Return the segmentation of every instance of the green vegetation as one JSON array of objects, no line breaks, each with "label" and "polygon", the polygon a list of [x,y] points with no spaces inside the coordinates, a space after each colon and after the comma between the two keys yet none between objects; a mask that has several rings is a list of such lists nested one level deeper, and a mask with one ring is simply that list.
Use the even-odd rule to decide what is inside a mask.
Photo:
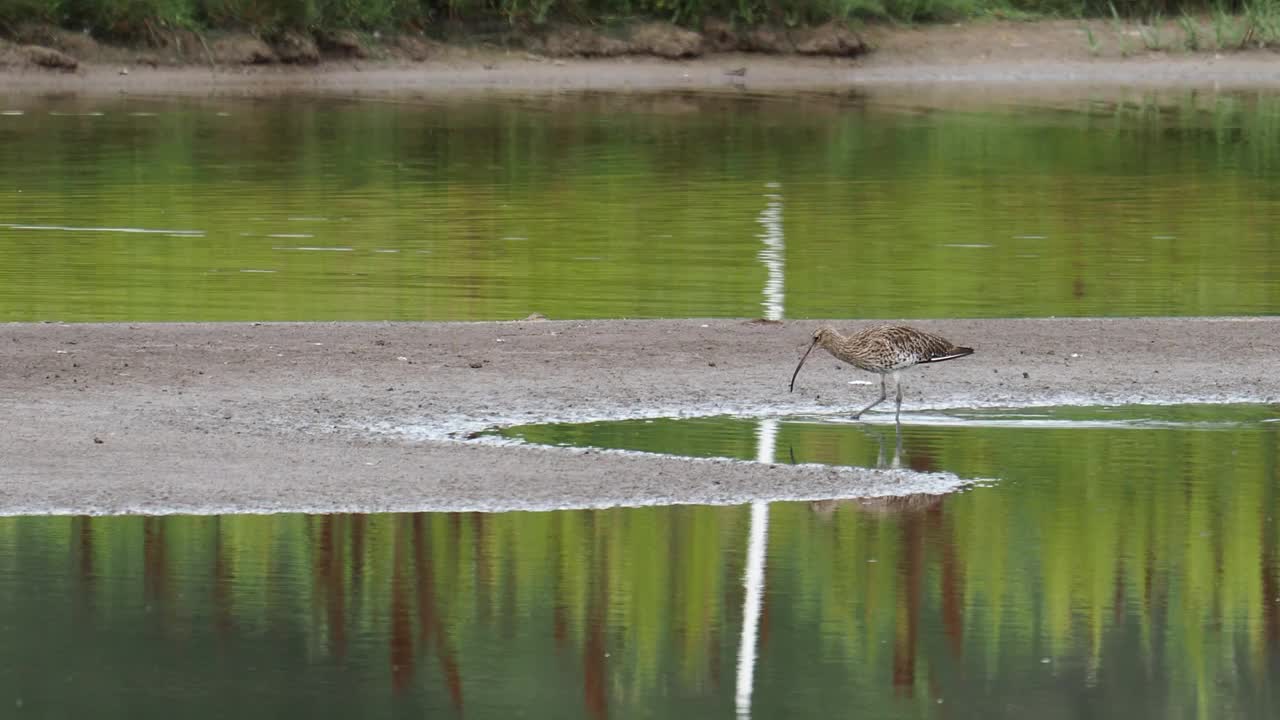
[{"label": "green vegetation", "polygon": [[1234,48],[1243,46],[1246,39],[1247,23],[1241,19],[1228,12],[1222,4],[1216,4],[1213,9],[1211,19],[1216,46],[1220,48]]},{"label": "green vegetation", "polygon": [[1160,51],[1167,49],[1166,40],[1162,32],[1163,17],[1158,12],[1154,17],[1149,25],[1144,25],[1140,31],[1146,47],[1150,50]]},{"label": "green vegetation", "polygon": [[1148,20],[1166,15],[1223,13],[1241,17],[1245,27],[1240,40],[1271,43],[1280,35],[1280,0],[1195,0],[1180,3],[1169,0],[0,0],[0,30],[13,30],[22,22],[52,23],[107,39],[163,44],[166,32],[175,29],[210,30],[242,30],[269,37],[284,31],[322,32],[346,29],[361,31],[431,31],[455,22],[481,28],[499,23],[520,28],[555,20],[604,25],[622,19],[659,19],[697,28],[705,18],[720,18],[742,26],[816,24],[831,20],[887,20],[899,22],[924,22],[983,17],[1023,18],[1042,17],[1106,18],[1115,13],[1127,19]]},{"label": "green vegetation", "polygon": [[1183,32],[1184,38],[1183,43],[1186,50],[1193,52],[1200,50],[1202,46],[1200,38],[1201,30],[1195,18],[1185,14],[1178,18],[1178,25]]},{"label": "green vegetation", "polygon": [[[1280,45],[1280,0],[1245,0],[1240,3],[1213,2],[1193,10],[1184,5],[1176,8],[1180,14],[1175,20],[1168,20],[1163,9],[1140,14],[1129,14],[1120,7],[1109,5],[1106,13],[1108,34],[1121,55],[1126,56],[1134,52],[1129,38],[1139,37],[1146,51],[1163,52],[1180,49],[1190,52],[1203,50],[1230,51]],[[1100,45],[1089,30],[1088,40],[1091,51],[1096,54]]]},{"label": "green vegetation", "polygon": [[410,31],[428,28],[450,21],[478,23],[499,20],[512,24],[539,23],[554,19],[599,23],[625,18],[655,18],[694,26],[710,16],[747,24],[767,23],[786,25],[823,22],[830,19],[877,18],[917,21],[965,17],[1008,9],[1004,0],[585,0],[274,0],[0,0],[0,23],[11,27],[21,21],[53,22],[72,29],[87,28],[100,37],[146,40],[160,28],[239,29],[267,35],[287,29],[304,31],[337,29]]},{"label": "green vegetation", "polygon": [[1101,47],[1096,36],[1091,27],[1086,24],[1082,24],[1080,29],[1085,33],[1088,46],[1091,55],[1098,55],[1101,49]]}]

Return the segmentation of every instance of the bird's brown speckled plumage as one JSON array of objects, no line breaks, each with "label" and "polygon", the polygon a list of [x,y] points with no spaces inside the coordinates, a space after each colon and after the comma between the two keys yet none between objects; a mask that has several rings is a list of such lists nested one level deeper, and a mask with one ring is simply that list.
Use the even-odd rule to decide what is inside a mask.
[{"label": "bird's brown speckled plumage", "polygon": [[881,374],[910,367],[920,363],[934,362],[966,356],[974,351],[970,348],[958,347],[941,336],[905,326],[881,325],[867,328],[844,337],[831,327],[822,327],[814,334],[814,342],[837,358],[864,370]]},{"label": "bird's brown speckled plumage", "polygon": [[886,375],[893,373],[897,389],[897,408],[900,413],[901,399],[901,387],[898,372],[919,364],[943,361],[963,357],[973,353],[973,349],[956,345],[941,336],[906,326],[879,325],[869,327],[847,336],[842,335],[831,327],[821,327],[813,334],[813,341],[793,373],[791,390],[802,365],[814,347],[822,347],[838,359],[864,370],[880,374],[882,390],[880,398],[855,414],[855,419],[887,398]]}]

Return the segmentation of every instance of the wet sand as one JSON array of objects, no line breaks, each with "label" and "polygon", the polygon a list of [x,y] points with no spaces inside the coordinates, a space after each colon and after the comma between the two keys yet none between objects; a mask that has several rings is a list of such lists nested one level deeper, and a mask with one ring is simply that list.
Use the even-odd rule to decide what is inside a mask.
[{"label": "wet sand", "polygon": [[[140,324],[0,324],[0,513],[47,513],[494,510],[887,495],[954,490],[956,477],[903,472],[780,465],[492,445],[460,438],[489,426],[555,420],[734,413],[752,416],[847,412],[876,390],[849,380],[874,380],[823,355],[810,359],[791,394],[786,383],[817,321],[762,324],[741,319],[477,323]],[[1232,319],[1076,319],[911,321],[978,349],[972,357],[904,373],[906,413],[926,408],[1153,402],[1276,402],[1280,397],[1280,318]]]}]

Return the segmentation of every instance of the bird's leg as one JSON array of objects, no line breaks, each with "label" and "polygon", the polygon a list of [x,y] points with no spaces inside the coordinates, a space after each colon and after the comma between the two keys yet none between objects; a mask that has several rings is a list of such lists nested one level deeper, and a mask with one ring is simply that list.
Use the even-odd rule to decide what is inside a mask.
[{"label": "bird's leg", "polygon": [[860,410],[852,416],[856,420],[861,417],[861,415],[882,402],[886,399],[887,395],[886,381],[886,377],[883,373],[881,376],[881,393],[878,399]]}]

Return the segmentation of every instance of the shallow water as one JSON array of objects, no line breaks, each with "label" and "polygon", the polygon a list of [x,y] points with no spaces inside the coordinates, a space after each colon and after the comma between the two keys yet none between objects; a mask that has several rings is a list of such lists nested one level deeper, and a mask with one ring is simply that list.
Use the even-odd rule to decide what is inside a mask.
[{"label": "shallow water", "polygon": [[865,95],[633,94],[373,102],[295,98],[275,100],[0,100],[0,320],[140,320],[517,319],[537,311],[553,318],[682,317],[908,317],[1255,314],[1280,312],[1280,248],[1270,236],[1280,220],[1280,102],[1275,95],[1171,92],[1058,102],[1050,108],[1013,100],[962,110],[919,107]]},{"label": "shallow water", "polygon": [[[185,717],[274,717],[313,714],[332,717],[828,717],[842,707],[873,718],[1026,717],[1031,714],[1097,718],[1258,718],[1275,716],[1280,667],[1280,534],[1276,526],[1280,407],[1246,406],[966,413],[903,429],[902,467],[992,478],[996,481],[948,496],[737,506],[460,514],[0,518],[0,599],[7,609],[0,631],[0,699],[42,716],[161,717],[180,702]],[[758,457],[760,420],[643,421],[611,436],[597,426],[577,438],[618,447],[712,446],[714,454]],[[775,449],[791,447],[802,461],[864,464],[893,461],[894,429],[808,419],[778,421]]]},{"label": "shallow water", "polygon": [[[663,418],[517,425],[489,431],[483,435],[542,445],[601,448],[694,457],[718,457],[774,463],[814,463],[863,467],[895,467],[891,452],[898,451],[897,466],[927,472],[940,469],[974,478],[1002,470],[1000,464],[970,464],[957,458],[940,466],[934,457],[940,445],[970,446],[1039,445],[1061,438],[1129,438],[1134,431],[1175,431],[1280,432],[1280,405],[1198,405],[1142,405],[959,409],[902,413],[900,428],[895,429],[893,411],[873,410],[856,422],[847,414],[764,418],[721,416],[690,418]],[[1083,441],[1072,450],[1083,456],[1093,454],[1093,448]]]}]

